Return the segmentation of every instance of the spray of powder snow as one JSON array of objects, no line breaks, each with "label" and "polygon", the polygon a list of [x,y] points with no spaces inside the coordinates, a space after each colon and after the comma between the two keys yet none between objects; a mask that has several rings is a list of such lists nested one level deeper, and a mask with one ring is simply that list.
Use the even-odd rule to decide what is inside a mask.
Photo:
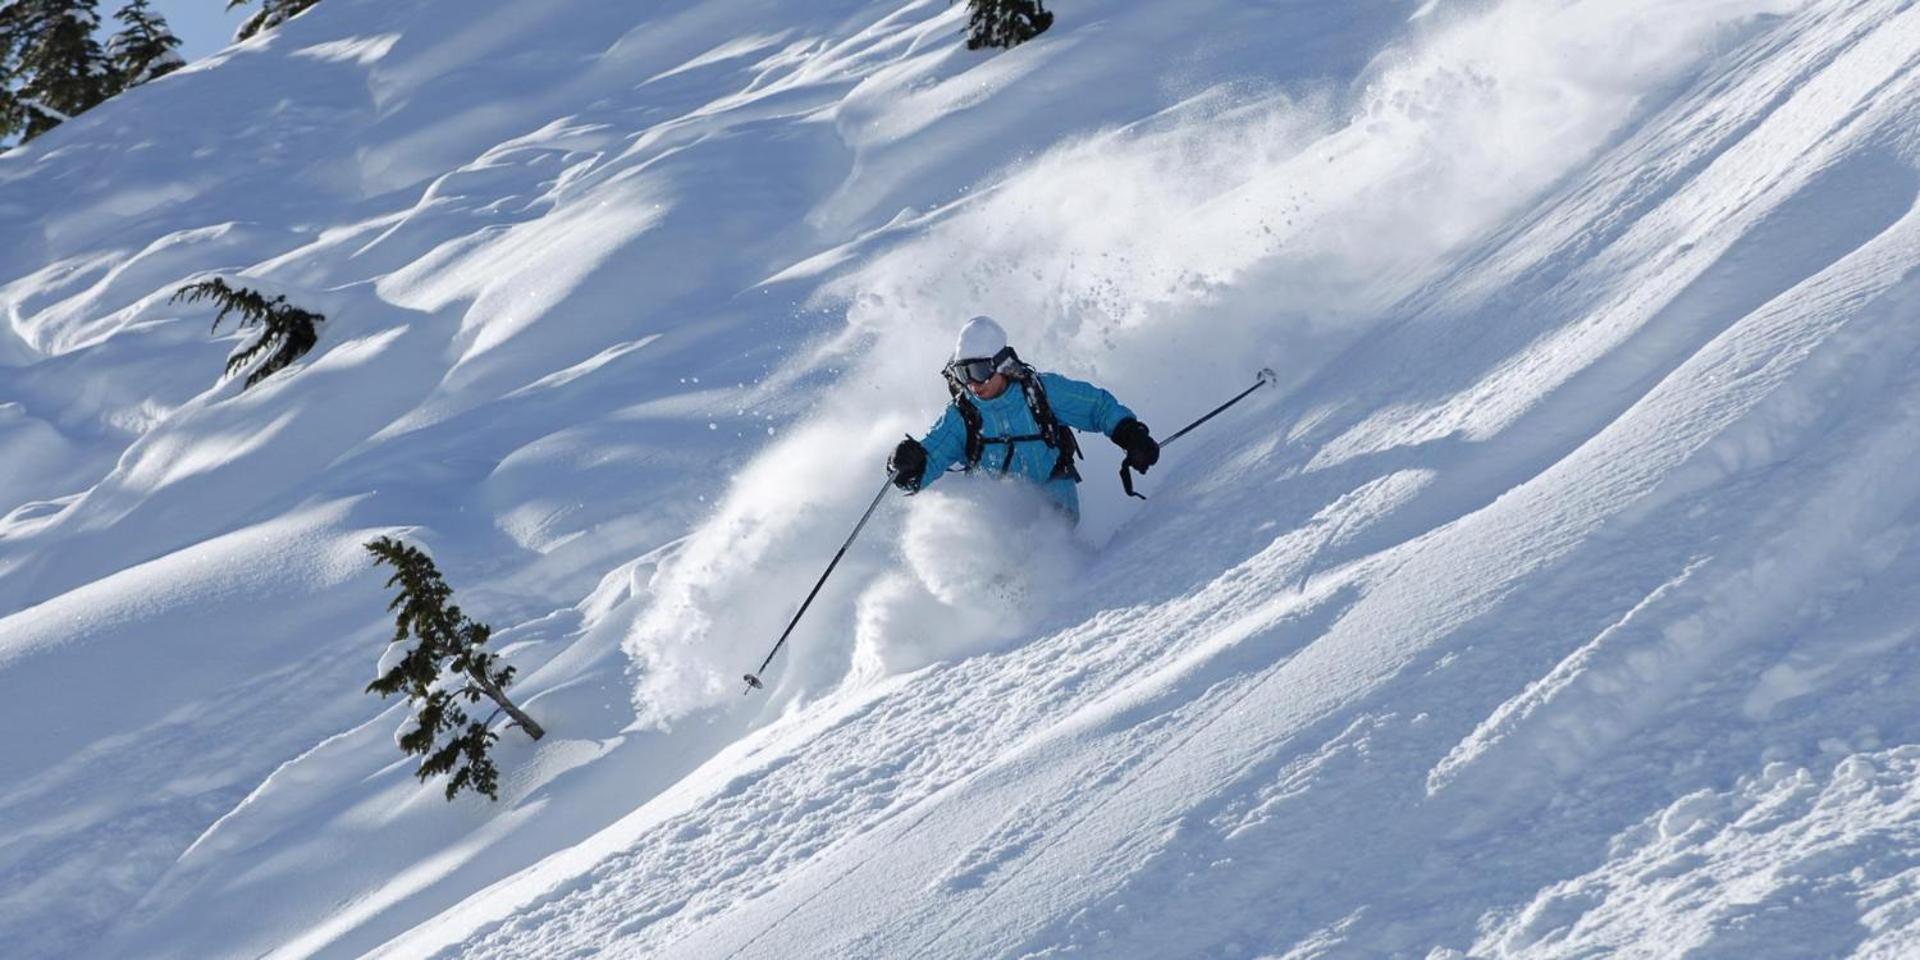
[{"label": "spray of powder snow", "polygon": [[829,292],[848,303],[847,346],[889,361],[860,370],[888,395],[923,395],[956,326],[971,313],[990,313],[1007,325],[1024,356],[1068,373],[1095,377],[1126,398],[1151,394],[1158,408],[1203,409],[1213,395],[1188,385],[1238,383],[1264,365],[1298,380],[1439,274],[1465,246],[1488,235],[1604,146],[1644,103],[1754,15],[1798,7],[1800,0],[1601,0],[1538,2],[1515,0],[1430,29],[1418,43],[1385,56],[1343,101],[1207,96],[1136,127],[1101,133],[1025,161],[956,215],[838,282]]},{"label": "spray of powder snow", "polygon": [[911,499],[899,541],[904,568],[881,576],[861,597],[857,605],[854,669],[862,677],[905,672],[937,661],[988,652],[1037,627],[1073,587],[1088,558],[1088,549],[1076,541],[1070,522],[1038,489],[1021,482],[962,477],[948,480]]},{"label": "spray of powder snow", "polygon": [[[845,334],[780,372],[780,383],[844,369],[808,425],[789,433],[739,476],[718,510],[655,579],[656,600],[627,643],[644,673],[637,696],[644,714],[659,722],[736,697],[739,674],[757,660],[859,511],[891,443],[928,423],[946,399],[935,375],[963,318],[982,312],[1001,318],[1028,361],[1104,384],[1162,431],[1218,402],[1219,385],[1247,382],[1260,365],[1279,369],[1284,385],[1305,378],[1447,268],[1459,252],[1513,217],[1594,154],[1657,93],[1757,14],[1790,12],[1800,0],[1509,0],[1442,23],[1439,15],[1421,18],[1422,37],[1385,57],[1348,93],[1307,103],[1287,96],[1201,95],[1142,124],[1055,146],[988,181],[913,240],[865,261],[826,288],[824,302],[846,304]],[[853,550],[792,641],[807,654],[783,661],[776,696],[831,687],[853,670],[856,633],[862,669],[893,669],[954,653],[931,635],[892,640],[916,603],[945,603],[936,582],[888,570],[876,550]],[[1083,484],[1083,532],[1096,542],[1133,509],[1108,482]],[[1110,477],[1117,460],[1107,443],[1087,443],[1086,477]],[[898,515],[883,508],[868,541],[898,537]],[[1183,467],[1162,467],[1165,484]]]},{"label": "spray of powder snow", "polygon": [[[902,431],[904,420],[884,419],[857,424],[835,418],[799,426],[738,474],[718,510],[659,568],[650,586],[654,599],[640,616],[625,644],[642,671],[636,703],[643,723],[663,726],[693,711],[740,696],[742,674],[756,666],[791,617],[864,506],[851,498],[868,496],[885,481],[873,452]],[[859,588],[887,561],[871,545],[894,537],[895,514],[884,507],[864,535],[868,549],[850,551],[793,635],[777,673],[775,691],[824,687],[844,675],[851,652],[849,608]]]}]

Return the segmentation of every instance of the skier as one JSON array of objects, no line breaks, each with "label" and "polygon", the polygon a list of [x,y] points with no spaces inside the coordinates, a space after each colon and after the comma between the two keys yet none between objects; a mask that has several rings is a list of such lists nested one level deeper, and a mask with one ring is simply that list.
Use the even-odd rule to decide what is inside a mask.
[{"label": "skier", "polygon": [[955,463],[996,476],[1018,476],[1040,485],[1061,510],[1078,522],[1079,509],[1076,485],[1081,478],[1073,462],[1079,452],[1073,429],[1101,432],[1125,451],[1126,465],[1144,474],[1159,458],[1159,445],[1140,421],[1109,392],[1094,385],[1049,372],[1041,372],[1021,361],[1007,341],[1005,330],[990,317],[977,316],[965,323],[944,373],[952,399],[938,422],[919,440],[908,438],[897,445],[886,465],[894,484],[909,494],[922,490]]}]

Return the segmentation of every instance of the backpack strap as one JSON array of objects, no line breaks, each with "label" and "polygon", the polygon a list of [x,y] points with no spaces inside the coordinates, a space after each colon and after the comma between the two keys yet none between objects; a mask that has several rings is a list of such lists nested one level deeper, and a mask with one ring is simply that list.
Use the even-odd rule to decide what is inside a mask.
[{"label": "backpack strap", "polygon": [[1077,483],[1081,478],[1074,464],[1075,455],[1083,457],[1072,429],[1059,422],[1053,414],[1037,370],[1021,362],[1013,376],[1022,388],[1043,442],[1057,451],[1057,461],[1050,478],[1068,477]]},{"label": "backpack strap", "polygon": [[972,402],[965,388],[950,370],[944,372],[953,405],[962,419],[966,432],[964,455],[965,470],[970,471],[976,467],[984,454],[983,424],[980,412]]}]

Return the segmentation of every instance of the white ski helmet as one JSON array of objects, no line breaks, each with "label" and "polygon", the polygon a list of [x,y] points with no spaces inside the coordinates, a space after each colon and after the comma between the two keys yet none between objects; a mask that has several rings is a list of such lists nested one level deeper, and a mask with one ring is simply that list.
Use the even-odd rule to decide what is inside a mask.
[{"label": "white ski helmet", "polygon": [[959,333],[951,361],[994,358],[1009,345],[1006,331],[991,317],[980,315],[969,319]]}]

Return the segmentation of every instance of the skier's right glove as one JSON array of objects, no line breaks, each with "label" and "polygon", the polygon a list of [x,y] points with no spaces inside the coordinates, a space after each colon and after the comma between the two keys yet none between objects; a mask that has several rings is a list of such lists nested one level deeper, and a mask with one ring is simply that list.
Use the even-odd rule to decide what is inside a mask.
[{"label": "skier's right glove", "polygon": [[1159,460],[1159,445],[1151,436],[1146,426],[1134,418],[1127,418],[1116,426],[1111,435],[1112,442],[1125,450],[1125,465],[1144,474]]},{"label": "skier's right glove", "polygon": [[927,462],[926,450],[919,442],[911,438],[907,438],[897,445],[886,465],[893,484],[909,494],[916,492],[920,489]]}]

